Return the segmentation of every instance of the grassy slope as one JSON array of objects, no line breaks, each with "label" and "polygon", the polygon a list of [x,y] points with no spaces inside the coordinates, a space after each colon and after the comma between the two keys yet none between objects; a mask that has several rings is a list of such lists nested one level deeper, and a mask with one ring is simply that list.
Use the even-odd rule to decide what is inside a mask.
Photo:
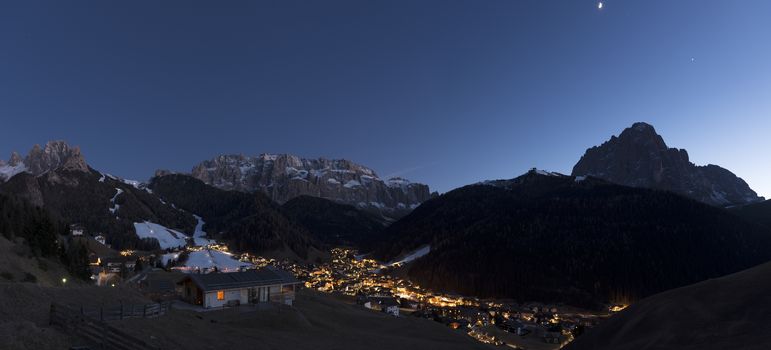
[{"label": "grassy slope", "polygon": [[771,284],[771,262],[738,273],[657,294],[636,303],[576,340],[566,349],[573,350],[608,350],[679,349],[683,350],[764,349],[771,347]]},{"label": "grassy slope", "polygon": [[174,310],[170,315],[156,320],[128,320],[116,325],[127,331],[168,349],[361,349],[490,349],[484,345],[476,342],[466,335],[429,320],[407,317],[397,318],[373,312],[336,300],[329,296],[307,291],[299,293],[294,309],[268,310],[239,314],[231,310],[215,311],[198,314],[191,311]]},{"label": "grassy slope", "polygon": [[146,303],[150,301],[144,299],[131,290],[122,290],[118,288],[99,288],[91,286],[47,287],[32,283],[0,282],[0,340],[0,349],[25,350],[67,349],[71,346],[82,344],[55,328],[49,326],[49,316],[50,306],[53,301],[74,306],[82,305],[91,306],[96,306],[101,304],[114,305],[122,300],[128,303]]}]

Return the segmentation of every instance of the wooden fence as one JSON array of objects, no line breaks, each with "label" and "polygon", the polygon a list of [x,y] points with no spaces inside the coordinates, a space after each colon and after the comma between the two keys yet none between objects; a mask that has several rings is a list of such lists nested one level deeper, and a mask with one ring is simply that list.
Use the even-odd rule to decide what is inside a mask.
[{"label": "wooden fence", "polygon": [[[96,346],[94,349],[135,350],[159,350],[159,347],[154,347],[135,337],[121,331],[111,326],[99,319],[93,318],[85,312],[85,309],[79,310],[58,304],[52,304],[50,311],[50,323],[61,328],[66,332],[78,336]],[[132,308],[132,317],[142,317]],[[155,315],[160,315],[161,305],[157,304],[159,309],[155,311]],[[120,311],[120,317],[126,318],[128,314]],[[105,315],[104,308],[100,308],[102,317]],[[115,312],[106,314],[115,316]],[[153,308],[144,308],[145,311]]]},{"label": "wooden fence", "polygon": [[82,315],[101,321],[112,321],[133,318],[153,318],[163,316],[169,311],[171,302],[167,302],[147,304],[123,304],[108,306],[97,306],[93,307],[85,306],[81,306],[78,312]]}]

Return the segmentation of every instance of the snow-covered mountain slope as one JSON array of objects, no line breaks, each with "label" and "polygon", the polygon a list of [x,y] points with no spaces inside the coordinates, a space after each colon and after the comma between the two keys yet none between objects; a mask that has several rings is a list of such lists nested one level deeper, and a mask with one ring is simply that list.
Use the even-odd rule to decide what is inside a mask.
[{"label": "snow-covered mountain slope", "polygon": [[146,221],[133,224],[137,235],[142,239],[151,238],[155,239],[159,242],[161,249],[165,249],[183,247],[187,244],[187,240],[188,236],[183,233],[176,230],[170,229],[161,225]]},{"label": "snow-covered mountain slope", "polygon": [[374,170],[347,160],[320,159],[309,159],[287,154],[274,155],[270,154],[263,154],[256,157],[237,155],[223,155],[203,162],[193,168],[192,175],[206,183],[221,189],[248,192],[261,191],[275,201],[282,204],[297,196],[306,195],[328,199],[341,203],[353,205],[359,208],[388,213],[404,214],[432,196],[427,185],[411,182],[402,178],[381,179]]}]

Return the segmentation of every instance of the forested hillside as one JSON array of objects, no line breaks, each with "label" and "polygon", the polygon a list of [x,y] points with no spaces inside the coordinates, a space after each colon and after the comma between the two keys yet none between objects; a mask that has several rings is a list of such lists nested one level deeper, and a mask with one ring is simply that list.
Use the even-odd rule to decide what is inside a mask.
[{"label": "forested hillside", "polygon": [[0,192],[16,196],[45,209],[58,220],[82,225],[88,234],[104,234],[107,238],[107,243],[118,249],[158,249],[157,240],[147,239],[143,240],[137,237],[133,224],[137,222],[150,221],[186,232],[192,232],[196,222],[192,215],[176,209],[162,202],[154,195],[145,190],[90,169],[86,171],[74,171],[59,169],[37,176],[26,173],[18,174],[0,186]]},{"label": "forested hillside", "polygon": [[304,226],[317,239],[329,245],[344,245],[356,247],[367,247],[381,234],[385,227],[385,223],[377,216],[369,212],[360,210],[353,206],[334,202],[326,199],[308,196],[299,196],[282,205],[282,209],[290,218]]},{"label": "forested hillside", "polygon": [[481,296],[513,297],[523,300],[559,301],[585,305],[597,305],[608,301],[627,302],[661,291],[738,271],[771,259],[771,234],[765,229],[740,220],[727,212],[669,192],[634,188],[611,184],[598,179],[545,174],[534,171],[513,180],[490,182],[463,187],[426,202],[411,214],[390,226],[386,232],[389,242],[376,251],[378,258],[389,259],[425,244],[431,244],[431,253],[416,261],[409,272],[410,277],[428,287]]},{"label": "forested hillside", "polygon": [[748,221],[759,224],[771,229],[771,199],[763,202],[731,208],[730,211]]},{"label": "forested hillside", "polygon": [[153,178],[149,186],[154,193],[162,197],[165,201],[189,212],[202,217],[207,224],[203,227],[210,235],[214,235],[229,242],[232,249],[259,254],[265,252],[281,250],[287,248],[303,259],[308,258],[309,249],[316,244],[304,228],[288,219],[281,211],[279,206],[260,192],[249,194],[241,192],[221,190],[208,185],[197,179],[186,175],[171,174]]},{"label": "forested hillside", "polygon": [[[40,258],[48,258],[56,264],[60,261],[67,270],[74,276],[85,280],[91,275],[88,266],[88,256],[85,246],[68,239],[68,224],[57,219],[44,209],[29,203],[25,200],[11,196],[0,194],[0,235],[11,242],[17,242],[28,249],[28,254],[18,250],[14,254],[28,255],[29,258],[38,259],[38,264],[41,269],[47,270],[47,263]],[[38,279],[33,275],[27,274],[22,282],[34,282]],[[3,270],[4,277],[13,276],[14,271]],[[27,265],[21,268],[28,269]],[[11,261],[13,257],[7,256]]]}]

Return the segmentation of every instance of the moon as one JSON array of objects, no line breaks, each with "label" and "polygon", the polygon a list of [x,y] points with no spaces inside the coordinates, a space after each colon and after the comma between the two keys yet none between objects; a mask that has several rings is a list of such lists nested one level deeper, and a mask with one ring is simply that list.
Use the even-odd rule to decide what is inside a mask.
[{"label": "moon", "polygon": [[599,10],[603,9],[604,5],[603,2],[599,2],[597,6]]}]

